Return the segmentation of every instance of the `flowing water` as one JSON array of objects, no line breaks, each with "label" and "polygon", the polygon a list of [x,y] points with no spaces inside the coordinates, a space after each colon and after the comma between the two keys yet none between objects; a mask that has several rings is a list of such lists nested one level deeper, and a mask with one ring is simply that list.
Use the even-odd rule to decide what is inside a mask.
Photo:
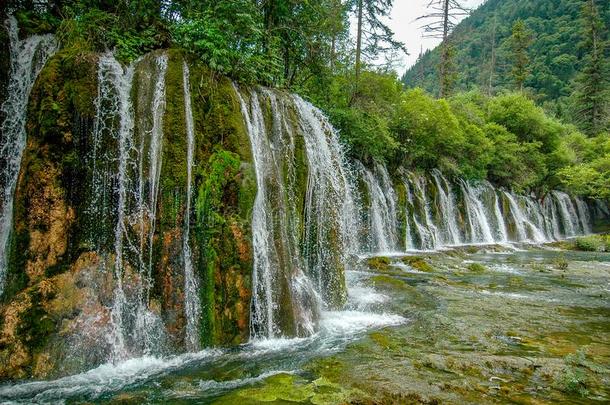
[{"label": "flowing water", "polygon": [[[159,353],[163,338],[163,328],[157,315],[148,308],[149,293],[151,286],[151,273],[159,181],[162,161],[161,156],[163,140],[163,117],[165,105],[165,73],[167,66],[167,56],[163,55],[156,58],[154,76],[141,82],[141,86],[152,86],[152,96],[149,104],[145,106],[152,119],[147,122],[137,121],[131,97],[137,62],[125,68],[110,54],[100,56],[98,72],[98,98],[95,103],[98,109],[93,136],[95,146],[93,151],[94,169],[92,185],[94,189],[91,212],[93,223],[103,223],[106,215],[116,218],[114,229],[114,258],[113,267],[115,283],[113,303],[111,312],[112,328],[109,338],[113,361],[120,361],[138,354]],[[137,267],[126,265],[127,256],[136,258]],[[114,145],[102,151],[101,145]],[[136,293],[126,295],[127,289]],[[129,279],[129,285],[124,284]]]},{"label": "flowing water", "polygon": [[190,218],[191,212],[193,165],[195,141],[194,136],[194,126],[192,109],[191,105],[190,82],[190,75],[189,68],[186,62],[183,62],[183,80],[187,143],[187,186],[185,216],[185,228],[183,238],[183,254],[185,278],[184,294],[186,325],[186,349],[191,352],[196,351],[199,347],[199,322],[201,307],[198,290],[198,282],[194,273],[189,237],[190,235]]},{"label": "flowing water", "polygon": [[5,22],[10,41],[10,74],[7,89],[7,98],[1,106],[2,114],[4,118],[0,128],[0,255],[0,297],[3,291],[6,273],[8,246],[13,217],[13,204],[14,194],[26,141],[26,117],[29,94],[39,73],[47,61],[57,51],[57,43],[53,35],[35,35],[19,40],[17,20],[11,15]]},{"label": "flowing water", "polygon": [[[422,258],[433,267],[429,272],[416,271],[408,264],[414,256],[396,257],[380,271],[366,266],[376,258],[366,260],[347,273],[349,296],[344,311],[322,311],[318,332],[310,337],[257,340],[233,349],[214,349],[163,358],[146,356],[101,366],[85,373],[54,380],[0,386],[0,399],[16,403],[115,403],[120,400],[129,403],[260,403],[339,404],[351,401],[388,401],[392,398],[412,402],[503,402],[510,399],[571,402],[606,401],[610,398],[607,382],[607,347],[610,337],[604,326],[608,321],[608,283],[610,279],[610,256],[606,254],[528,250],[518,252],[487,249],[467,252],[459,249],[450,254],[430,253]],[[577,372],[586,383],[586,391],[571,390],[570,375]],[[559,256],[569,261],[568,270],[561,270],[554,264]],[[468,270],[469,263],[477,263],[485,269],[482,273]]]}]

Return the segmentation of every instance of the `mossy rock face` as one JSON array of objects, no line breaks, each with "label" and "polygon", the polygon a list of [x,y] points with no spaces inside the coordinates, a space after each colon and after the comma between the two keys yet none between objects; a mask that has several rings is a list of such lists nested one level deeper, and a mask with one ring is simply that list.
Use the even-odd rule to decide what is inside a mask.
[{"label": "mossy rock face", "polygon": [[64,51],[52,57],[41,72],[31,92],[27,125],[27,142],[15,194],[14,229],[10,244],[7,284],[4,300],[8,300],[21,289],[43,279],[50,274],[65,271],[69,265],[80,253],[79,241],[83,240],[84,226],[77,218],[86,205],[87,175],[89,169],[86,159],[88,152],[88,140],[93,124],[93,102],[96,92],[95,55],[83,54],[77,58],[69,57]]},{"label": "mossy rock face", "polygon": [[106,267],[103,259],[94,253],[84,253],[64,272],[44,279],[19,292],[11,301],[0,308],[0,316],[2,323],[0,329],[0,379],[13,379],[30,377],[41,378],[51,378],[74,373],[104,362],[110,350],[105,338],[111,329],[110,315],[108,305],[112,299],[112,272],[102,270]]},{"label": "mossy rock face", "polygon": [[[96,57],[92,54],[75,54],[69,51],[61,51],[51,58],[39,75],[30,95],[27,124],[27,141],[15,194],[14,223],[9,248],[7,282],[0,309],[0,355],[3,359],[0,369],[0,378],[46,377],[61,373],[57,358],[66,356],[69,349],[66,345],[73,333],[77,333],[79,328],[70,329],[71,322],[84,312],[88,304],[97,303],[100,317],[103,313],[98,292],[93,289],[84,291],[104,278],[103,273],[94,270],[86,281],[78,276],[86,269],[92,269],[78,258],[88,254],[80,242],[85,239],[85,224],[79,220],[87,201],[85,193],[89,190],[87,182],[89,142],[94,116],[94,99],[96,95]],[[63,346],[55,339],[61,331]],[[89,262],[98,262],[97,258],[89,258]]]},{"label": "mossy rock face", "polygon": [[206,67],[190,64],[191,89],[196,141],[193,185],[195,218],[193,231],[195,267],[200,281],[200,293],[202,308],[200,339],[203,345],[230,345],[245,342],[249,334],[249,314],[251,294],[251,274],[253,263],[252,240],[250,222],[257,189],[249,141],[238,100],[231,82],[227,78],[215,77]]}]

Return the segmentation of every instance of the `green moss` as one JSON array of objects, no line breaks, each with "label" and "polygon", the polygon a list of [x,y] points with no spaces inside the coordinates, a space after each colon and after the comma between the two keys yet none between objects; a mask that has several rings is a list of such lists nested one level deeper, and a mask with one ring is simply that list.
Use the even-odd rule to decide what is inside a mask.
[{"label": "green moss", "polygon": [[479,263],[470,263],[467,267],[470,272],[475,273],[483,273],[487,271],[487,268],[483,265]]},{"label": "green moss", "polygon": [[307,403],[317,405],[343,404],[347,403],[357,395],[358,391],[351,389],[347,389],[323,377],[310,382],[290,374],[280,374],[267,378],[259,387],[249,388],[243,388],[216,401],[215,404],[237,403],[244,404],[275,403]]},{"label": "green moss", "polygon": [[379,257],[373,257],[369,258],[366,260],[366,264],[372,269],[379,271],[383,271],[388,269],[390,265],[391,261],[390,259],[391,258],[378,256]]},{"label": "green moss", "polygon": [[407,256],[402,258],[401,257],[401,261],[406,264],[417,270],[424,272],[433,272],[434,268],[426,262],[423,258],[416,256]]},{"label": "green moss", "polygon": [[372,276],[371,280],[376,286],[379,285],[384,286],[382,285],[389,286],[395,288],[408,288],[409,286],[403,281],[394,277],[389,276],[385,275]]}]

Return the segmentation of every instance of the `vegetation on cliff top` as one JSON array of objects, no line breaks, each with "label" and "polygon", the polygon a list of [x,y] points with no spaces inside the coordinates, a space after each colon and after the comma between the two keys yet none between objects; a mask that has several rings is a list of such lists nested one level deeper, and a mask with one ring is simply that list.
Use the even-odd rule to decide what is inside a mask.
[{"label": "vegetation on cliff top", "polygon": [[[283,87],[302,94],[324,110],[340,133],[350,155],[366,162],[383,161],[390,165],[427,169],[437,167],[450,174],[471,179],[486,179],[508,188],[540,192],[555,188],[590,197],[607,198],[610,188],[610,162],[607,120],[608,93],[604,87],[607,11],[593,0],[563,2],[552,8],[546,0],[529,7],[523,1],[505,2],[490,0],[457,27],[450,38],[457,51],[457,89],[472,90],[436,99],[421,89],[405,89],[390,65],[374,66],[381,56],[404,48],[380,20],[392,8],[392,0],[347,1],[317,0],[303,3],[284,0],[203,2],[143,0],[113,3],[87,0],[50,1],[36,9],[29,1],[7,1],[3,13],[15,12],[24,32],[56,32],[65,47],[76,52],[114,50],[118,58],[127,63],[156,48],[178,47],[210,66],[212,70],[243,82]],[[402,79],[409,85],[419,85],[435,94],[437,87],[435,51],[427,54]],[[497,67],[486,66],[491,26],[496,34]],[[350,16],[361,22],[355,50],[350,38]],[[572,107],[585,111],[575,119],[565,112],[568,98]],[[540,101],[547,112],[536,106]],[[489,89],[479,83],[492,83]],[[511,94],[510,89],[524,90]]]}]

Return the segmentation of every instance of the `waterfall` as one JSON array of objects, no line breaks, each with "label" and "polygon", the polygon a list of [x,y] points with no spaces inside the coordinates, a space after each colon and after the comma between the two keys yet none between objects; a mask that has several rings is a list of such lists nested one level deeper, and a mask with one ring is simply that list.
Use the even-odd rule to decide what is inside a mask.
[{"label": "waterfall", "polygon": [[183,60],[183,80],[186,130],[187,140],[187,182],[186,205],[184,217],[183,251],[184,269],[184,302],[186,323],[185,340],[187,351],[195,351],[199,349],[199,323],[201,308],[197,280],[195,276],[192,261],[192,255],[189,243],[192,190],[192,172],[195,142],[194,135],[194,124],[191,104],[190,83],[190,74],[188,64]]},{"label": "waterfall", "polygon": [[451,186],[445,177],[436,169],[432,171],[432,176],[436,184],[440,207],[440,216],[443,222],[443,243],[448,245],[452,244],[456,245],[461,242],[460,234],[456,220],[456,215],[457,211],[455,205],[455,200]]},{"label": "waterfall", "polygon": [[556,198],[561,216],[565,234],[565,236],[570,237],[576,236],[581,230],[581,225],[579,222],[578,215],[570,197],[566,193],[559,191],[554,191],[553,193]]},{"label": "waterfall", "polygon": [[[151,101],[137,106],[145,110],[137,119],[131,95],[138,61],[124,69],[111,53],[100,56],[98,64],[98,97],[95,104],[97,109],[93,138],[93,182],[94,191],[90,213],[101,223],[107,219],[103,216],[110,211],[115,219],[113,244],[114,256],[114,296],[111,311],[112,332],[110,338],[112,360],[116,361],[138,354],[148,354],[160,351],[164,337],[164,328],[158,315],[149,309],[154,237],[156,225],[156,214],[162,158],[163,118],[165,111],[165,75],[168,59],[164,53],[154,59],[154,75],[150,77],[143,74],[139,84],[144,88],[152,88]],[[105,195],[113,196],[103,203],[111,206],[103,208],[98,199]],[[110,149],[101,154],[97,151],[101,145],[111,145]],[[129,286],[124,284],[129,279]]]},{"label": "waterfall", "polygon": [[305,206],[305,224],[306,234],[311,234],[315,228],[317,235],[305,256],[306,267],[318,284],[318,291],[327,299],[327,292],[340,293],[340,299],[345,300],[344,279],[342,273],[339,277],[336,271],[329,264],[336,261],[337,254],[342,263],[348,262],[351,255],[358,253],[357,230],[357,217],[358,207],[353,195],[353,182],[347,169],[342,147],[337,134],[326,117],[314,106],[297,96],[293,96],[293,101],[299,116],[299,126],[305,141],[308,169],[307,196]]},{"label": "waterfall", "polygon": [[413,214],[414,208],[413,210],[414,205],[413,196],[409,182],[405,178],[404,173],[402,173],[403,177],[403,184],[405,188],[406,197],[405,216],[405,249],[410,250],[415,249],[415,245],[413,239],[411,223],[413,221],[416,227],[416,228],[420,229],[421,225],[417,223]]},{"label": "waterfall", "polygon": [[[122,65],[110,54],[101,56],[98,63],[98,94],[96,118],[96,123],[94,129],[94,144],[100,142],[106,130],[110,130],[112,136],[118,141],[118,166],[116,175],[117,217],[114,233],[114,242],[115,254],[114,269],[116,285],[114,289],[114,298],[111,315],[112,321],[112,330],[111,343],[113,359],[118,360],[127,356],[127,352],[124,335],[123,317],[127,300],[123,286],[123,239],[126,232],[125,213],[128,186],[127,163],[129,151],[132,147],[132,141],[134,122],[130,96],[134,71],[133,65],[124,71]],[[93,183],[98,183],[98,179],[104,178],[104,174],[98,174],[95,164]],[[117,129],[106,125],[106,118],[113,121],[118,118]],[[101,111],[106,102],[111,103],[114,108],[108,111]],[[94,159],[98,159],[96,149],[94,149]],[[93,194],[94,198],[101,194]]]},{"label": "waterfall", "polygon": [[466,211],[470,226],[471,243],[492,243],[494,240],[484,208],[479,196],[481,190],[464,181],[460,181],[465,203]]},{"label": "waterfall", "polygon": [[420,215],[420,220],[417,220],[417,217],[414,213],[414,221],[420,237],[420,248],[426,250],[433,249],[439,246],[439,233],[438,228],[434,225],[430,211],[429,202],[426,192],[426,178],[412,174],[410,176],[411,184],[413,185],[418,209],[413,209]]},{"label": "waterfall", "polygon": [[1,107],[4,118],[0,128],[0,239],[0,297],[3,293],[7,267],[8,244],[13,220],[13,204],[14,194],[26,143],[26,118],[29,95],[36,79],[46,62],[57,50],[58,45],[53,35],[34,35],[21,40],[17,37],[19,29],[15,17],[10,16],[5,22],[10,42],[10,75],[7,87],[7,97]]},{"label": "waterfall", "polygon": [[[252,338],[271,338],[288,334],[307,335],[315,332],[320,310],[339,306],[346,300],[343,268],[358,247],[356,223],[357,204],[353,196],[353,187],[336,132],[321,112],[297,96],[284,97],[271,90],[259,89],[246,93],[235,87],[250,138],[258,188],[252,215],[254,262],[252,286],[251,333]],[[305,187],[298,180],[305,174]],[[288,120],[291,115],[297,120]]]},{"label": "waterfall", "polygon": [[576,205],[578,212],[578,217],[580,220],[582,227],[582,231],[586,234],[591,233],[591,230],[589,210],[582,198],[579,197],[575,198]]},{"label": "waterfall", "polygon": [[[251,338],[271,338],[282,335],[285,331],[284,324],[302,334],[312,331],[314,323],[314,314],[308,310],[296,311],[305,306],[302,301],[310,301],[315,295],[312,284],[305,274],[303,262],[294,239],[297,233],[292,221],[297,218],[288,212],[293,204],[286,204],[288,196],[281,167],[282,151],[291,154],[294,150],[293,131],[286,128],[281,120],[275,120],[274,134],[279,138],[277,144],[272,144],[268,134],[261,102],[262,95],[255,91],[249,93],[249,103],[245,100],[240,91],[236,88],[250,139],[257,181],[257,190],[252,213],[252,225],[254,256],[252,281]],[[266,92],[266,96],[271,96],[274,103],[274,117],[281,113],[271,92]]]},{"label": "waterfall", "polygon": [[359,164],[360,170],[367,187],[369,198],[369,216],[371,243],[370,248],[372,252],[389,252],[397,250],[397,227],[396,196],[387,171],[383,165],[376,164],[374,173],[366,168],[361,164]]},{"label": "waterfall", "polygon": [[497,241],[502,242],[508,242],[508,233],[504,217],[501,210],[500,204],[500,200],[497,192],[490,183],[486,182],[487,187],[493,195],[494,198],[493,207],[497,228],[497,234],[496,232]]}]

